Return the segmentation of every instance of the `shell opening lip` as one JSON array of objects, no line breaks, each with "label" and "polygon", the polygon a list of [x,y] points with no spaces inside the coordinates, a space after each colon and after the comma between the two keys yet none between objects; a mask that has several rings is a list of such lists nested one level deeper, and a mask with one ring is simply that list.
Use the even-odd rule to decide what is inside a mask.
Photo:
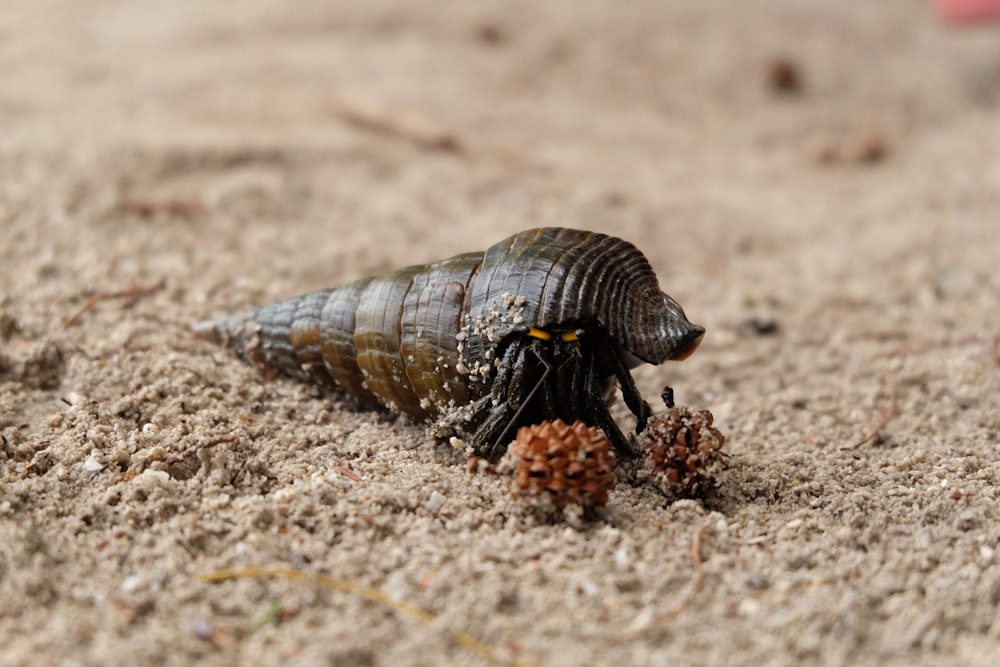
[{"label": "shell opening lip", "polygon": [[671,358],[678,361],[687,359],[690,356],[697,350],[704,338],[705,328],[698,325],[691,325],[691,327],[678,343],[677,353]]}]

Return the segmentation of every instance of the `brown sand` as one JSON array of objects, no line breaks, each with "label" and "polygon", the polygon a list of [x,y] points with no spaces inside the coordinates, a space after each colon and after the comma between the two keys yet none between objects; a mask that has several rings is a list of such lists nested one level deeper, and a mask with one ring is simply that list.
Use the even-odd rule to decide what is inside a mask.
[{"label": "brown sand", "polygon": [[[0,18],[0,663],[5,665],[260,664],[482,664],[494,659],[546,664],[994,664],[1000,652],[1000,351],[1000,26],[955,32],[935,24],[926,2],[670,2],[522,1],[500,7],[470,2],[197,2],[6,0]],[[673,502],[651,488],[620,483],[600,517],[541,521],[510,498],[503,479],[467,473],[464,455],[428,441],[420,425],[366,411],[307,386],[269,378],[189,333],[201,318],[488,245],[520,228],[565,225],[611,232],[640,245],[668,290],[710,333],[689,361],[635,372],[641,389],[651,398],[670,382],[680,403],[714,411],[733,461],[713,498]],[[249,577],[212,584],[201,577],[219,568],[297,569],[306,579]],[[423,619],[319,577],[365,586],[434,615]]]}]

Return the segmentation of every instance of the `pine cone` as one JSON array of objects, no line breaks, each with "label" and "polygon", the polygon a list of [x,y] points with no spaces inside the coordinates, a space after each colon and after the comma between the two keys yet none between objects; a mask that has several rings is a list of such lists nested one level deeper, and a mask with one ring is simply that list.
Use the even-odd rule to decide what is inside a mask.
[{"label": "pine cone", "polygon": [[713,416],[708,410],[692,411],[685,407],[672,407],[665,415],[652,418],[639,438],[639,445],[652,465],[650,479],[666,494],[679,497],[690,498],[703,496],[717,486],[716,475],[728,466],[728,455],[721,451],[725,442],[724,436],[713,425]]},{"label": "pine cone", "polygon": [[520,428],[516,439],[509,448],[507,456],[515,469],[512,490],[515,496],[536,498],[546,493],[556,506],[578,504],[585,508],[605,505],[608,500],[608,492],[614,485],[614,458],[605,435],[598,429],[577,421],[570,425],[558,420]]}]

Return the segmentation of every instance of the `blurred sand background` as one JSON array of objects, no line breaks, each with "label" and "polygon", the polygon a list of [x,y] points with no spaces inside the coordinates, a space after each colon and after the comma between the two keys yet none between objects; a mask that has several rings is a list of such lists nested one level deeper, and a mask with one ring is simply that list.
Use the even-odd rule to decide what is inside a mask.
[{"label": "blurred sand background", "polygon": [[[460,664],[993,665],[1000,654],[1000,351],[1000,26],[955,30],[936,23],[926,2],[724,1],[371,2],[4,0],[0,25],[0,665],[401,665]],[[516,230],[547,224],[610,232],[635,242],[649,256],[664,286],[709,333],[699,352],[683,363],[636,370],[637,382],[651,401],[668,382],[681,403],[714,411],[733,461],[713,497],[675,502],[651,488],[620,483],[597,518],[540,521],[510,497],[504,479],[467,473],[464,454],[427,440],[421,425],[366,411],[310,387],[266,376],[189,333],[192,324],[206,317],[489,245]],[[298,569],[307,579],[247,577],[211,584],[200,577],[219,568]],[[319,574],[352,582],[431,613],[425,620],[321,580]]]}]

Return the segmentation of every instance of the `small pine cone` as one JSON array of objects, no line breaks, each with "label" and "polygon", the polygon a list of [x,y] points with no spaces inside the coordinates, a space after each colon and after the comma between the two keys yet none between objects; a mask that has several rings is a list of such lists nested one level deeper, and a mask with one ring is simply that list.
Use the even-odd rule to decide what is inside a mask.
[{"label": "small pine cone", "polygon": [[508,449],[507,458],[514,470],[512,489],[515,496],[536,498],[546,493],[556,507],[576,503],[585,508],[606,505],[609,493],[615,482],[613,470],[614,458],[605,435],[598,429],[577,421],[570,425],[558,420],[520,428],[516,439]]},{"label": "small pine cone", "polygon": [[668,410],[666,414],[652,418],[639,438],[639,444],[647,460],[652,463],[650,478],[665,494],[687,498],[699,497],[717,486],[716,474],[728,466],[728,455],[721,451],[725,442],[724,436],[713,425],[713,416],[708,410],[694,411],[684,407],[675,407]]}]

